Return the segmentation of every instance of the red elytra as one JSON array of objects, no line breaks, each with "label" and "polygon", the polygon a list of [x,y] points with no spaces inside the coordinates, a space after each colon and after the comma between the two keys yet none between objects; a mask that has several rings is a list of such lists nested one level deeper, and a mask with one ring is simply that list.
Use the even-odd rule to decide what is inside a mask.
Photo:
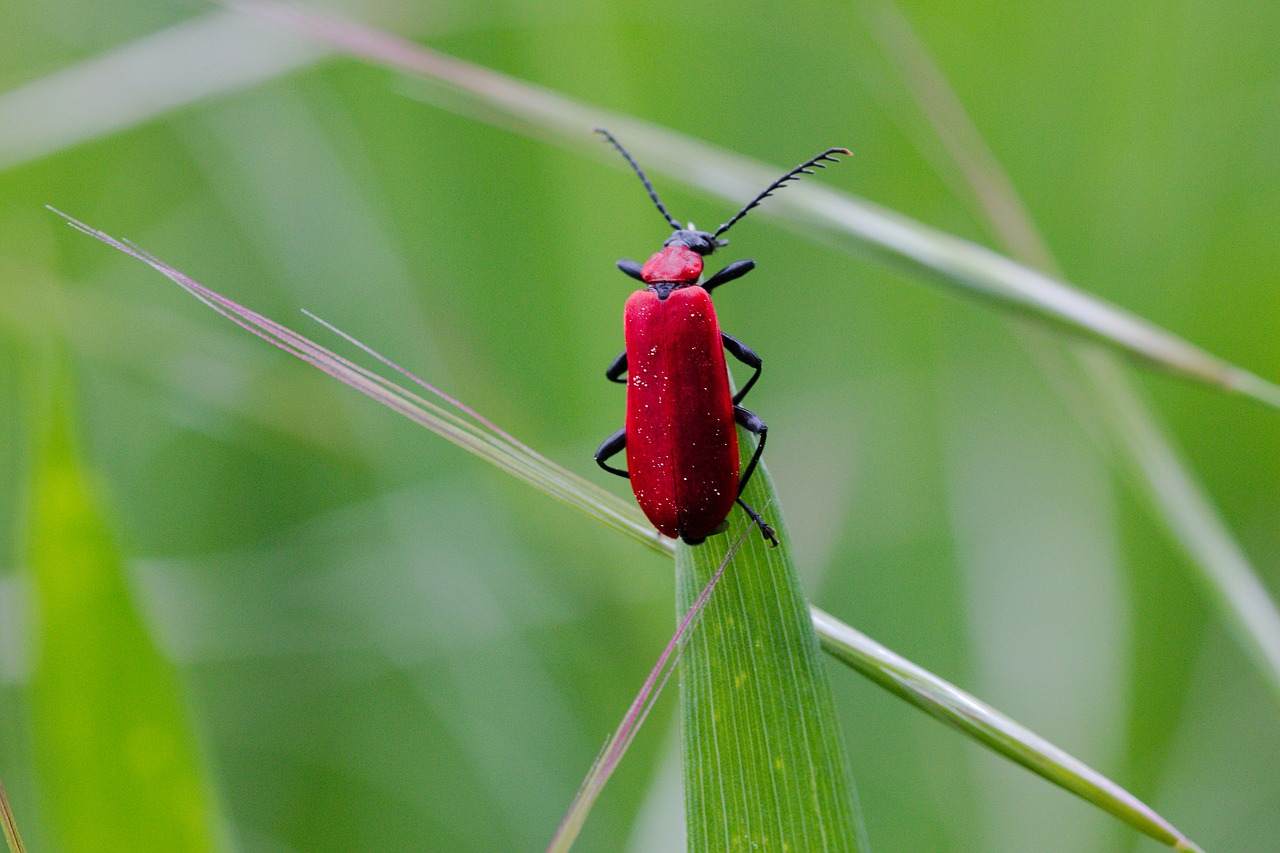
[{"label": "red elytra", "polygon": [[[728,244],[719,237],[769,195],[789,181],[835,160],[834,154],[851,152],[835,147],[794,168],[764,190],[714,233],[683,227],[669,213],[638,164],[607,130],[597,129],[629,162],[674,233],[643,267],[631,260],[618,261],[619,269],[647,286],[629,297],[624,312],[625,349],[605,372],[609,380],[628,383],[626,426],[604,442],[594,454],[602,469],[630,479],[636,499],[648,519],[662,534],[694,545],[727,527],[726,519],[737,502],[770,542],[778,545],[774,529],[740,498],[763,452],[768,429],[758,416],[739,405],[758,379],[763,363],[750,348],[720,330],[709,292],[755,268],[752,260],[733,262],[702,283],[703,257]],[[756,371],[736,395],[732,391],[724,350]],[[757,445],[746,469],[741,471],[735,423],[758,437]],[[625,449],[628,470],[615,469],[606,461]]]},{"label": "red elytra", "polygon": [[699,541],[716,532],[738,498],[739,457],[732,398],[717,319],[708,293],[698,286],[673,290],[665,301],[649,290],[637,290],[628,300],[624,311],[628,377],[626,416],[626,454],[633,492],[646,517],[665,536]]}]

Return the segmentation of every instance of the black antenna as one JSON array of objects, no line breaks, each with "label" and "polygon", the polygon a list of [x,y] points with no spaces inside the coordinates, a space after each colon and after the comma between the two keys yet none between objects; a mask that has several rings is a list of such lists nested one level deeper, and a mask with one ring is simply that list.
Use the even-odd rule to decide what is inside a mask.
[{"label": "black antenna", "polygon": [[660,212],[675,230],[681,230],[683,226],[671,215],[660,199],[657,193],[647,178],[644,172],[624,147],[606,130],[602,128],[595,128],[594,131],[602,135],[618,150],[631,166],[642,182],[650,197]]},{"label": "black antenna", "polygon": [[831,148],[821,154],[805,162],[793,169],[771,184],[728,221],[720,226],[713,236],[718,237],[729,229],[765,199],[771,196],[773,192],[783,187],[787,182],[798,179],[801,174],[814,174],[812,167],[825,168],[827,162],[837,163],[836,154],[852,155],[850,150],[842,148]]}]

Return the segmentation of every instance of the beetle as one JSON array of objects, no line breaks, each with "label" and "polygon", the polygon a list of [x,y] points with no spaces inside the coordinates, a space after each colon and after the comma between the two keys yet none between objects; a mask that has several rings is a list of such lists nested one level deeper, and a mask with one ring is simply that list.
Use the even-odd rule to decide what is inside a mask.
[{"label": "beetle", "polygon": [[[603,470],[630,480],[636,499],[648,519],[662,534],[695,545],[726,529],[729,512],[738,503],[772,545],[778,545],[775,530],[740,498],[766,447],[767,425],[740,404],[761,376],[762,360],[750,347],[720,330],[710,295],[715,288],[745,275],[756,267],[753,260],[734,261],[703,281],[703,259],[729,243],[720,237],[767,197],[787,183],[852,153],[843,148],[830,148],[774,181],[713,233],[682,226],[668,211],[639,164],[607,130],[596,129],[629,163],[659,211],[675,231],[643,266],[628,258],[617,261],[618,270],[646,285],[629,296],[624,309],[625,350],[606,368],[606,379],[627,385],[626,423],[599,446],[594,457]],[[754,371],[737,394],[731,389],[724,351]],[[758,438],[756,448],[742,473],[735,424]],[[626,450],[627,469],[611,466],[608,460]]]}]

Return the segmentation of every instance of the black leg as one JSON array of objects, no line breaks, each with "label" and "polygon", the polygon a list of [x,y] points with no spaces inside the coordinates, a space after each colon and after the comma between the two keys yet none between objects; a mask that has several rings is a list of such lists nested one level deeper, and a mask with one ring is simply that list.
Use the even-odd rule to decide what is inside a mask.
[{"label": "black leg", "polygon": [[741,506],[751,519],[757,526],[760,530],[763,537],[770,542],[773,547],[777,547],[779,543],[776,537],[776,531],[755,511],[740,498],[735,502]]},{"label": "black leg", "polygon": [[745,429],[758,437],[757,447],[747,467],[741,476],[738,489],[739,495],[737,502],[759,528],[763,537],[776,547],[778,543],[775,532],[756,512],[741,499],[741,495],[757,466],[765,446],[767,435],[767,427],[758,416],[742,407],[735,405],[734,409],[736,422]]},{"label": "black leg", "polygon": [[743,407],[734,405],[735,421],[745,429],[758,437],[758,442],[754,453],[747,467],[741,476],[738,490],[740,495],[745,488],[756,468],[764,449],[767,437],[767,426],[758,416]]},{"label": "black leg", "polygon": [[729,264],[713,275],[702,284],[703,288],[709,292],[721,285],[745,275],[755,267],[755,262],[751,260],[741,260]]},{"label": "black leg", "polygon": [[762,370],[762,360],[751,348],[735,338],[721,331],[722,342],[726,350],[742,363],[754,369],[754,373],[744,386],[732,397],[735,407],[744,398],[759,378]]},{"label": "black leg", "polygon": [[617,268],[629,276],[640,281],[644,281],[641,272],[642,268],[641,264],[633,260],[625,259],[621,259],[616,262]]},{"label": "black leg", "polygon": [[622,378],[622,374],[627,372],[628,366],[626,350],[619,354],[605,371],[606,377],[609,381],[626,384],[627,378]]},{"label": "black leg", "polygon": [[624,427],[612,435],[602,443],[595,453],[595,460],[602,469],[618,476],[629,479],[629,472],[609,465],[606,461],[625,449],[626,443],[626,431]]}]

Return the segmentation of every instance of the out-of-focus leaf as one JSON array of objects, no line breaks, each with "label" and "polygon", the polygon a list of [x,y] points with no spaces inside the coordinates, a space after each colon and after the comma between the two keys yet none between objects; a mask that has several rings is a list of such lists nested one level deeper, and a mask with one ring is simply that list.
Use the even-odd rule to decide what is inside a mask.
[{"label": "out-of-focus leaf", "polygon": [[327,51],[318,45],[305,45],[247,25],[242,17],[226,11],[218,11],[175,26],[0,95],[0,170],[146,122],[165,112],[228,91],[236,91],[289,72],[323,57]]},{"label": "out-of-focus leaf", "polygon": [[126,578],[124,561],[73,437],[67,384],[59,382],[54,391],[56,403],[41,430],[32,481],[28,556],[36,608],[35,665],[32,684],[33,738],[49,829],[60,849],[107,851],[205,851],[219,848],[215,797],[204,772],[175,671],[157,648],[140,615]]},{"label": "out-of-focus leaf", "polygon": [[[1228,362],[1122,308],[979,245],[948,234],[878,205],[813,184],[795,187],[768,208],[769,214],[799,218],[840,243],[861,249],[870,247],[971,297],[994,300],[1004,308],[1047,321],[1075,335],[1100,342],[1177,375],[1248,396],[1280,410],[1280,386]],[[539,135],[550,133],[581,146],[585,127],[607,125],[651,169],[665,172],[735,203],[745,202],[776,176],[777,169],[690,139],[673,131],[628,116],[608,113],[542,88],[448,56],[352,20],[272,0],[236,0],[230,5],[276,22],[359,58],[424,77],[449,89],[453,108],[502,124],[516,124],[524,132]]]},{"label": "out-of-focus leaf", "polygon": [[[1109,353],[1075,342],[1069,363],[1075,374],[1067,382],[1088,391],[1091,405],[1081,405],[1082,398],[1075,394],[1060,395],[1077,409],[1077,418],[1088,425],[1100,412],[1108,441],[1131,480],[1184,553],[1203,588],[1276,694],[1280,694],[1280,610],[1247,556],[1181,454],[1175,442],[1150,411],[1122,364]],[[1056,273],[1058,264],[1014,186],[948,82],[901,12],[888,1],[879,5],[871,21],[881,43],[949,157],[949,168],[958,174],[977,211],[1013,255],[1026,264]],[[1058,343],[1034,328],[1024,328],[1023,339],[1031,351]]]}]

